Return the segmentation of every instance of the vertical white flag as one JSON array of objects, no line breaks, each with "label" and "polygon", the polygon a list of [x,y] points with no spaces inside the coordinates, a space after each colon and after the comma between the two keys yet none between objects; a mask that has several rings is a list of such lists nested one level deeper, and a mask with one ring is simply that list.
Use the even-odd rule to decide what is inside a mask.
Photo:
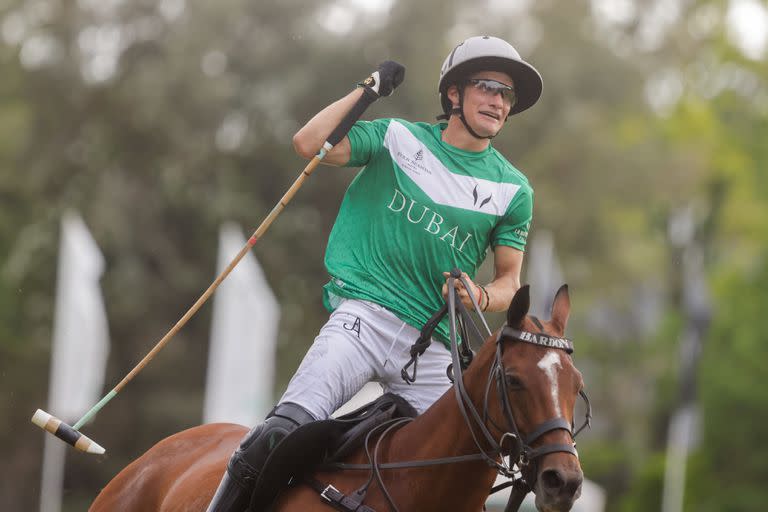
[{"label": "vertical white flag", "polygon": [[555,251],[553,235],[550,231],[538,230],[531,241],[526,259],[527,265],[526,279],[532,288],[532,293],[537,295],[531,303],[530,313],[545,319],[549,316],[552,303],[557,289],[564,283],[560,266]]},{"label": "vertical white flag", "polygon": [[[106,360],[109,348],[108,327],[105,308],[99,282],[105,266],[104,259],[82,218],[76,212],[66,212],[62,218],[60,248],[57,275],[48,410],[66,422],[72,424],[98,400],[103,389]],[[40,511],[45,512],[58,512],[61,507],[62,486],[66,445],[50,434],[45,434],[45,441]]]},{"label": "vertical white flag", "polygon": [[[212,327],[203,418],[204,423],[224,421],[250,426],[262,421],[273,405],[274,362],[279,316],[279,305],[266,280],[263,271],[252,253],[248,253],[219,287],[214,298]],[[220,273],[247,242],[240,228],[228,222],[221,228],[217,268]]]}]

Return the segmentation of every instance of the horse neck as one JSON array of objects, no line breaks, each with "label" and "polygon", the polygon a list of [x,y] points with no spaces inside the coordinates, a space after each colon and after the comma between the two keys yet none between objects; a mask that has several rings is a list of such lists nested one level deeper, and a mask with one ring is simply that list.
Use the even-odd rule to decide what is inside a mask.
[{"label": "horse neck", "polygon": [[[443,435],[456,441],[451,445],[452,455],[472,453],[478,451],[469,428],[457,402],[455,388],[451,387],[439,400],[419,417],[418,421],[413,423],[409,428],[417,428],[429,432],[434,436],[441,439]],[[481,348],[476,355],[472,363],[462,376],[465,389],[472,404],[482,416],[484,406],[484,396],[488,375],[495,358],[495,341],[487,341]],[[491,400],[488,405],[492,410],[497,404]]]},{"label": "horse neck", "polygon": [[[413,422],[396,433],[392,446],[399,453],[394,460],[422,460],[480,453],[473,439],[472,434],[459,408],[455,394],[455,389],[451,388],[424,413]],[[462,489],[462,496],[447,499],[484,502],[489,488],[496,476],[496,471],[484,461],[456,463],[438,466],[440,472],[440,484],[446,489]],[[470,366],[463,374],[463,380],[467,392],[472,403],[482,416],[486,382],[495,353],[495,342],[489,341],[483,345]],[[445,509],[459,509],[458,504],[454,502]],[[434,496],[440,493],[430,493]],[[434,472],[430,478],[434,479]]]}]

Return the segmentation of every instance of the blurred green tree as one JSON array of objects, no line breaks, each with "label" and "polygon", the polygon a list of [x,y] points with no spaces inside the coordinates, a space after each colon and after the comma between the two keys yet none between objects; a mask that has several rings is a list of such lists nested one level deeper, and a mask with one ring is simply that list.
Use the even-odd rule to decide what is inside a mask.
[{"label": "blurred green tree", "polygon": [[[78,208],[108,258],[104,285],[112,340],[107,385],[118,381],[194,301],[213,278],[218,225],[232,219],[248,230],[260,222],[305,164],[291,151],[291,134],[314,113],[349,90],[381,60],[394,59],[407,65],[406,81],[395,95],[372,106],[366,117],[395,116],[431,121],[439,110],[436,87],[441,60],[462,38],[485,32],[510,39],[544,74],[545,92],[540,105],[510,123],[494,145],[529,176],[536,191],[534,230],[552,230],[574,298],[573,332],[578,341],[577,364],[583,368],[597,414],[595,428],[579,443],[586,473],[608,488],[610,509],[645,510],[657,507],[667,419],[674,404],[680,312],[675,283],[680,270],[667,248],[666,217],[676,206],[691,203],[704,211],[721,202],[707,229],[707,267],[714,286],[715,318],[700,372],[705,419],[704,442],[690,473],[692,508],[734,503],[743,511],[764,497],[752,491],[765,473],[757,454],[742,442],[763,437],[759,422],[738,419],[731,408],[742,405],[754,418],[765,405],[756,366],[746,366],[748,354],[759,355],[764,282],[768,177],[759,171],[768,163],[765,64],[740,53],[728,38],[725,1],[701,0],[673,9],[642,7],[639,2],[608,2],[402,1],[382,2],[293,0],[278,2],[175,0],[125,2],[8,0],[0,5],[0,385],[0,437],[10,449],[0,464],[0,509],[29,511],[37,501],[36,486],[18,483],[38,481],[42,435],[27,422],[35,407],[45,404],[59,219],[64,208]],[[105,481],[163,436],[200,422],[209,314],[205,307],[164,351],[89,428],[111,454],[100,461],[72,455],[68,461],[66,510],[83,510]],[[254,250],[282,304],[277,391],[282,389],[325,317],[319,291],[326,278],[321,255],[342,194],[354,171],[321,167]],[[721,493],[716,483],[736,474],[739,459],[750,467],[733,486],[741,495]]]}]

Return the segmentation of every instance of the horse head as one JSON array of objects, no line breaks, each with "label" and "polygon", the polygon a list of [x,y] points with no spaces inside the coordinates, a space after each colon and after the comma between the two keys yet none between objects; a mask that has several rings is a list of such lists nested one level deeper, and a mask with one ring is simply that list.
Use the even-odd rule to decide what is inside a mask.
[{"label": "horse head", "polygon": [[528,314],[530,301],[528,286],[522,287],[515,295],[508,310],[506,324],[498,333],[496,340],[496,364],[492,374],[496,382],[497,400],[490,399],[488,412],[491,424],[502,434],[500,443],[503,451],[521,472],[528,489],[535,493],[537,510],[544,512],[562,512],[570,510],[574,502],[580,496],[583,477],[574,441],[574,406],[580,394],[585,399],[582,376],[571,359],[572,343],[563,336],[570,310],[568,288],[564,284],[555,295],[550,321],[544,321]]}]

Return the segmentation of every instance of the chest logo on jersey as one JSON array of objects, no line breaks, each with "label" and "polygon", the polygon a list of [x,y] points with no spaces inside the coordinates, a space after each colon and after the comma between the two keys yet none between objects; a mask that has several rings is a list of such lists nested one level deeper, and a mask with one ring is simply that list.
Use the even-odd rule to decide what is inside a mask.
[{"label": "chest logo on jersey", "polygon": [[[478,190],[478,185],[475,185],[473,191],[474,205],[477,206],[479,197]],[[487,203],[491,201],[491,200],[493,196],[492,194],[487,197],[483,199],[478,207],[478,209],[483,209],[481,208],[487,204]]]},{"label": "chest logo on jersey", "polygon": [[403,151],[398,151],[396,152],[398,164],[407,172],[417,176],[432,175],[432,171],[423,163],[424,159],[424,153],[423,149],[420,149],[411,156],[406,155]]},{"label": "chest logo on jersey", "polygon": [[431,210],[428,206],[420,204],[413,199],[407,198],[399,189],[394,189],[393,196],[387,208],[391,211],[405,217],[408,222],[418,226],[431,235],[436,237],[441,241],[446,243],[461,253],[466,244],[472,237],[471,233],[461,233],[458,225],[451,227],[444,225],[445,221],[444,217],[435,211]]}]

